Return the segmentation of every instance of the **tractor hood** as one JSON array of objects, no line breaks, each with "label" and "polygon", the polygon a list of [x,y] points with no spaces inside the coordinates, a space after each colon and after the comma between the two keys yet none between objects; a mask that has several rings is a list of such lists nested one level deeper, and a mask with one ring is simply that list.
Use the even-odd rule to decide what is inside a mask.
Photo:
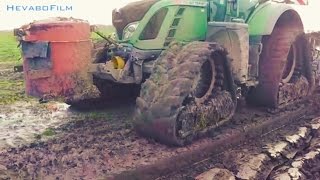
[{"label": "tractor hood", "polygon": [[118,10],[113,10],[112,16],[112,20],[113,24],[116,28],[117,34],[120,40],[123,39],[123,32],[125,27],[129,24],[133,22],[140,21],[144,16],[150,8],[151,6],[155,4],[158,0],[140,0],[142,1],[133,2],[123,7]]}]

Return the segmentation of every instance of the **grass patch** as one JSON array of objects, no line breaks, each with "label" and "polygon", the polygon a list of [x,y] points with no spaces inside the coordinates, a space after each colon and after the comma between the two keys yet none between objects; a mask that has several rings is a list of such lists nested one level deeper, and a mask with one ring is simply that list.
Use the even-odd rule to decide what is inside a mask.
[{"label": "grass patch", "polygon": [[55,130],[51,128],[47,128],[42,134],[42,136],[50,137],[56,135],[56,134]]},{"label": "grass patch", "polygon": [[[109,36],[110,35],[114,32],[115,32],[115,28],[113,26],[109,25],[108,26],[106,25],[97,25],[98,28],[97,28],[99,32],[103,33],[105,36]],[[103,39],[103,38],[100,37],[100,36],[93,32],[91,35],[91,38],[93,42],[96,42]]]},{"label": "grass patch", "polygon": [[24,87],[24,83],[22,75],[20,74],[13,73],[13,66],[22,64],[20,49],[17,47],[18,43],[15,38],[12,31],[0,31],[0,88],[0,104],[11,104],[19,100],[26,100],[27,98],[25,95]]},{"label": "grass patch", "polygon": [[17,47],[18,43],[13,35],[13,31],[0,31],[0,70],[1,74],[0,79],[0,104],[10,104],[18,100],[25,98],[24,88],[24,84],[23,79],[12,72],[13,66],[21,64],[22,62],[19,48]]},{"label": "grass patch", "polygon": [[15,64],[22,63],[20,49],[17,47],[18,43],[15,38],[12,31],[0,31],[0,62],[3,63],[10,63]]},{"label": "grass patch", "polygon": [[27,100],[24,89],[24,82],[21,80],[6,80],[0,79],[0,104],[11,104],[19,100]]},{"label": "grass patch", "polygon": [[83,118],[85,119],[96,120],[107,119],[105,120],[111,119],[111,115],[109,113],[105,112],[98,112],[92,111],[94,112],[85,112],[87,113],[83,114]]}]

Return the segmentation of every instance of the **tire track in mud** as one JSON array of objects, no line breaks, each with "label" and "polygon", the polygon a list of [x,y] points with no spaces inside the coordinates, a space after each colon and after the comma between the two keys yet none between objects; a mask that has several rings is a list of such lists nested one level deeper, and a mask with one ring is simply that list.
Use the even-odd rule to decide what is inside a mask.
[{"label": "tire track in mud", "polygon": [[198,180],[213,179],[245,180],[250,179],[267,179],[271,180],[296,179],[319,179],[320,144],[320,118],[315,119],[293,124],[284,128],[282,128],[273,134],[264,135],[269,137],[262,137],[262,139],[253,142],[249,142],[222,153],[193,164],[187,168],[177,171],[169,176],[165,176],[158,179],[194,179]]},{"label": "tire track in mud", "polygon": [[189,146],[181,148],[174,148],[165,146],[144,138],[138,137],[131,127],[130,119],[131,115],[130,111],[121,111],[115,114],[111,117],[102,117],[94,120],[86,119],[88,120],[73,121],[67,124],[60,126],[57,130],[62,133],[57,137],[44,142],[40,141],[29,145],[10,149],[0,152],[0,178],[33,178],[37,179],[50,178],[66,179],[71,178],[86,179],[91,178],[96,179],[100,178],[129,179],[135,178],[140,179],[153,179],[163,176],[183,167],[187,167],[192,164],[216,154],[220,154],[230,148],[240,144],[249,140],[253,141],[262,134],[273,134],[273,130],[286,125],[289,123],[298,122],[307,114],[313,114],[319,106],[320,95],[316,95],[308,100],[290,106],[277,112],[267,113],[264,109],[240,108],[235,117],[227,124],[211,133],[211,138],[207,138],[201,139]]},{"label": "tire track in mud", "polygon": [[217,155],[218,156],[223,152],[233,147],[248,141],[258,141],[261,135],[265,135],[272,134],[289,124],[301,122],[305,122],[305,116],[314,114],[317,112],[319,105],[318,100],[320,95],[317,95],[307,100],[296,103],[286,107],[286,108],[275,111],[271,110],[268,112],[264,109],[249,108],[241,105],[231,122],[217,129],[208,136],[212,136],[211,141],[207,141],[202,146],[195,143],[191,146],[199,146],[195,149],[191,149],[187,152],[185,152],[167,159],[162,160],[153,165],[143,166],[131,171],[124,172],[112,177],[115,179],[126,179],[134,177],[137,179],[156,179],[160,177],[166,177],[162,179],[170,178],[166,175],[180,170],[185,169],[196,162],[200,162],[208,157]]},{"label": "tire track in mud", "polygon": [[[305,146],[306,148],[301,151],[296,153],[294,158],[288,158],[288,161],[281,166],[274,168],[272,172],[269,175],[269,179],[275,180],[288,179],[320,179],[320,118],[319,118],[312,121],[309,127],[311,130],[309,140],[307,134],[303,138],[305,141]],[[302,137],[300,132],[299,136],[300,135]],[[293,143],[297,143],[297,141]],[[292,143],[292,141],[289,142]]]}]

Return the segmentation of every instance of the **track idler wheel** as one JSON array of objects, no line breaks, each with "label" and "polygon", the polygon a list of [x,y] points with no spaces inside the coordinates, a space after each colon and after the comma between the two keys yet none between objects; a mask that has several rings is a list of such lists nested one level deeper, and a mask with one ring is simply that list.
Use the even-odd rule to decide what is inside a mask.
[{"label": "track idler wheel", "polygon": [[144,136],[153,138],[163,143],[173,145],[184,145],[190,142],[200,134],[210,129],[215,128],[231,118],[235,111],[236,105],[236,100],[233,81],[229,70],[227,54],[223,48],[217,44],[213,43],[195,42],[182,47],[182,44],[174,44],[165,52],[161,55],[157,61],[153,72],[148,80],[142,85],[140,95],[137,99],[137,103],[134,121],[137,131]]}]

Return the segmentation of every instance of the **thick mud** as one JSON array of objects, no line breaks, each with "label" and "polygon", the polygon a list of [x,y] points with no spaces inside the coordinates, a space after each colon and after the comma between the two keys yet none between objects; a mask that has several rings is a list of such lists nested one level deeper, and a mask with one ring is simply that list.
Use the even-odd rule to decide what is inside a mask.
[{"label": "thick mud", "polygon": [[[133,130],[130,122],[133,105],[122,106],[120,107],[109,108],[109,110],[101,110],[109,113],[99,114],[91,114],[91,116],[72,116],[73,111],[60,109],[58,112],[63,116],[56,116],[60,121],[54,129],[56,136],[48,139],[38,140],[30,144],[4,149],[0,152],[0,173],[3,179],[29,178],[44,179],[42,178],[57,179],[66,179],[71,178],[82,179],[93,179],[110,177],[111,175],[134,169],[143,165],[151,165],[168,158],[177,156],[184,153],[195,151],[201,146],[217,141],[217,138],[207,138],[201,139],[189,146],[182,148],[171,148],[143,138],[139,137]],[[237,129],[249,127],[248,122],[255,123],[257,126],[263,122],[263,118],[256,117],[268,117],[278,116],[280,112],[266,113],[263,111],[250,111],[246,109],[240,109],[238,113],[230,123],[238,125]],[[269,140],[273,141],[280,138],[270,131],[267,131],[264,137],[269,137],[265,140],[256,142],[256,138],[252,139],[256,147],[261,147],[262,142]],[[195,177],[200,173],[204,172],[205,169],[194,171],[195,167],[190,169],[182,176],[178,176],[178,179],[183,177]],[[316,100],[313,104],[308,100],[303,107],[311,109],[317,105]],[[245,149],[245,144],[238,147],[239,150],[247,149],[252,150],[252,145]],[[231,160],[228,162],[224,162],[232,168],[233,164]],[[286,111],[294,111],[297,110],[293,107]],[[44,116],[38,116],[38,119],[45,119]],[[291,130],[294,129],[296,124],[292,124]],[[225,129],[233,126],[231,125],[226,125]],[[43,114],[52,114],[52,112],[47,112]],[[216,136],[214,132],[211,136]],[[231,154],[240,154],[232,152]]]},{"label": "thick mud", "polygon": [[319,169],[320,151],[319,147],[320,137],[320,118],[310,120],[308,116],[307,122],[300,122],[280,129],[271,134],[266,135],[260,139],[252,141],[249,141],[236,147],[229,149],[222,153],[208,158],[174,172],[170,175],[159,178],[160,179],[195,179],[199,180],[212,179],[217,179],[226,180],[237,179],[241,180],[248,179],[268,179],[272,180],[295,179],[319,179]]},{"label": "thick mud", "polygon": [[[247,152],[259,152],[260,146],[279,140],[278,131],[286,133],[296,132],[298,125],[305,125],[318,113],[320,93],[306,100],[281,110],[268,112],[264,109],[259,109],[241,106],[232,120],[220,128],[210,132],[209,137],[200,139],[189,146],[180,148],[168,147],[148,139],[142,138],[136,134],[132,127],[131,120],[134,106],[134,102],[124,104],[111,102],[99,104],[99,110],[95,107],[88,111],[75,110],[65,104],[54,102],[39,104],[36,100],[20,101],[10,104],[1,104],[0,121],[0,179],[104,179],[121,173],[139,168],[142,175],[145,167],[162,162],[162,167],[155,167],[152,172],[149,167],[152,179],[161,175],[164,166],[169,167],[170,171],[163,173],[168,174],[161,179],[174,178],[193,178],[210,169],[217,167],[227,169],[233,174],[239,166],[233,162],[237,157],[229,155],[238,154],[248,154]],[[211,162],[207,164],[204,160],[195,164],[200,166],[192,166],[180,168],[179,162],[173,163],[169,160],[175,157],[192,152],[196,154],[205,154],[202,148],[220,141],[224,144],[215,154],[214,158],[205,158]],[[287,123],[279,123],[279,127],[276,125],[256,132],[250,135],[251,129],[259,128],[263,129],[265,123],[291,113],[300,112],[294,117],[298,119],[286,130],[281,130]],[[249,140],[248,144],[242,144],[232,143],[238,145],[230,151],[228,145],[225,140],[229,138],[234,143],[240,138]],[[311,172],[317,171],[317,162],[306,161],[303,168],[314,167]],[[119,177],[130,179],[130,173]],[[283,118],[283,122],[290,121]],[[265,158],[258,155],[258,159]],[[274,172],[279,172],[277,167]],[[189,159],[197,159],[195,156]],[[177,169],[170,168],[176,166]],[[236,138],[237,134],[241,135]]]}]

